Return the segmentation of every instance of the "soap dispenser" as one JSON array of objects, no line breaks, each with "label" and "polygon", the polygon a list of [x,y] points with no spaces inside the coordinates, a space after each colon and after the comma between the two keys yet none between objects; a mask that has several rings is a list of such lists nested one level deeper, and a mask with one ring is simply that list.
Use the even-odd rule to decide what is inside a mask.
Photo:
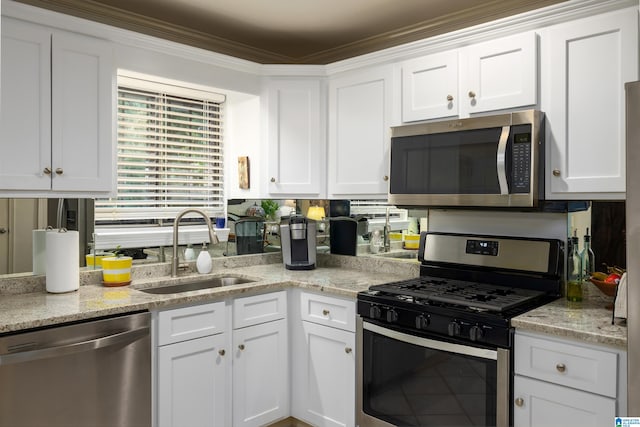
[{"label": "soap dispenser", "polygon": [[198,273],[203,274],[207,274],[211,272],[212,268],[212,260],[210,255],[207,250],[206,243],[203,243],[202,249],[199,254],[196,261],[196,266]]}]

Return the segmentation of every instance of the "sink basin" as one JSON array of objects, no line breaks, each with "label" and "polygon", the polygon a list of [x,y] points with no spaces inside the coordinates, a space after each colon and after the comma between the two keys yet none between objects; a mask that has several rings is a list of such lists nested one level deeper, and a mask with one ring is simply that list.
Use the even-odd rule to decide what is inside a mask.
[{"label": "sink basin", "polygon": [[404,252],[392,252],[382,253],[378,254],[378,256],[387,258],[406,259],[417,260],[418,255],[418,251],[408,251]]},{"label": "sink basin", "polygon": [[153,287],[138,290],[146,293],[155,294],[169,294],[186,292],[198,290],[215,288],[220,287],[254,282],[254,280],[240,277],[230,276],[225,276],[221,277],[216,277],[203,280]]}]

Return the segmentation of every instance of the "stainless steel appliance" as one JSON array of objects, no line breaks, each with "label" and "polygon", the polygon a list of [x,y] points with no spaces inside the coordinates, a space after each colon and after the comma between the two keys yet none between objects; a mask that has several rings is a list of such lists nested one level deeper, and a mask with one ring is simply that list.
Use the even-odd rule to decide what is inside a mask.
[{"label": "stainless steel appliance", "polygon": [[357,422],[360,427],[456,425],[509,426],[512,422],[511,408],[513,373],[512,365],[513,329],[510,325],[511,318],[555,299],[560,295],[562,270],[563,244],[560,240],[485,236],[425,232],[421,234],[419,257],[421,264],[418,278],[373,286],[357,295]]},{"label": "stainless steel appliance", "polygon": [[283,261],[286,269],[293,270],[310,270],[315,268],[316,258],[316,221],[308,219],[299,215],[294,215],[282,220],[280,227],[280,232]]},{"label": "stainless steel appliance", "polygon": [[640,82],[632,82],[625,85],[626,94],[626,210],[627,304],[627,347],[628,373],[627,384],[628,394],[627,399],[629,416],[640,416],[640,366],[637,362],[640,358],[640,218],[638,214],[640,210],[640,170],[638,166],[640,162]]},{"label": "stainless steel appliance", "polygon": [[151,426],[151,373],[150,314],[145,312],[3,336],[0,340],[0,426],[15,427],[125,426],[138,427]]},{"label": "stainless steel appliance", "polygon": [[535,208],[544,196],[544,114],[534,109],[512,113],[473,118],[392,127],[389,203],[398,206],[482,207],[506,207]]}]

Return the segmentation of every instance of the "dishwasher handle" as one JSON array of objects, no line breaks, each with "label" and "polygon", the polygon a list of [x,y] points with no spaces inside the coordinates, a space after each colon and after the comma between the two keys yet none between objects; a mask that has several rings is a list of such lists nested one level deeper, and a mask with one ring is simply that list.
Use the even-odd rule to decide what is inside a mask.
[{"label": "dishwasher handle", "polygon": [[10,354],[0,355],[0,366],[62,356],[114,346],[120,344],[127,344],[149,335],[151,328],[147,326],[139,328],[125,331],[89,340],[59,346],[49,347],[41,349],[12,353]]}]

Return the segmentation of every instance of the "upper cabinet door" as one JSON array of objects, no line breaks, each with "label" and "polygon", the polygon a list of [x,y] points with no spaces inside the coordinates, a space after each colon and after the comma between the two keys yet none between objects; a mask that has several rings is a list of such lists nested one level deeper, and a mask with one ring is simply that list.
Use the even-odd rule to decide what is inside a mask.
[{"label": "upper cabinet door", "polygon": [[52,166],[53,172],[52,189],[62,191],[109,191],[113,188],[115,168],[115,131],[114,97],[116,93],[115,76],[112,47],[108,42],[93,38],[69,33],[55,32],[53,36],[52,55],[52,147]]},{"label": "upper cabinet door", "polygon": [[467,62],[466,67],[461,66],[461,85],[460,89],[461,109],[469,113],[482,112],[533,105],[537,104],[537,72],[538,68],[537,35],[533,31],[521,34],[502,38],[469,46],[461,50],[461,58]]},{"label": "upper cabinet door", "polygon": [[323,193],[325,154],[324,133],[321,127],[321,118],[320,97],[321,85],[319,80],[274,80],[267,82],[267,92],[268,102],[267,111],[268,165],[268,195],[319,197]]},{"label": "upper cabinet door", "polygon": [[51,177],[44,169],[51,170],[51,73],[50,66],[51,44],[51,32],[41,27],[2,16],[1,77],[0,152],[0,190],[36,190],[49,191],[51,187]]},{"label": "upper cabinet door", "polygon": [[548,199],[623,199],[625,195],[625,111],[624,82],[638,80],[638,40],[637,7],[634,7],[551,27],[545,35],[543,41],[543,95],[542,108],[546,113],[547,158],[546,171],[546,195]]},{"label": "upper cabinet door", "polygon": [[401,64],[402,74],[402,122],[416,121],[458,115],[458,50],[430,55],[406,61]]},{"label": "upper cabinet door", "polygon": [[330,198],[386,198],[388,191],[389,148],[390,127],[392,122],[393,101],[392,96],[393,66],[382,66],[331,79],[329,86],[329,151],[328,174],[328,192]]}]

